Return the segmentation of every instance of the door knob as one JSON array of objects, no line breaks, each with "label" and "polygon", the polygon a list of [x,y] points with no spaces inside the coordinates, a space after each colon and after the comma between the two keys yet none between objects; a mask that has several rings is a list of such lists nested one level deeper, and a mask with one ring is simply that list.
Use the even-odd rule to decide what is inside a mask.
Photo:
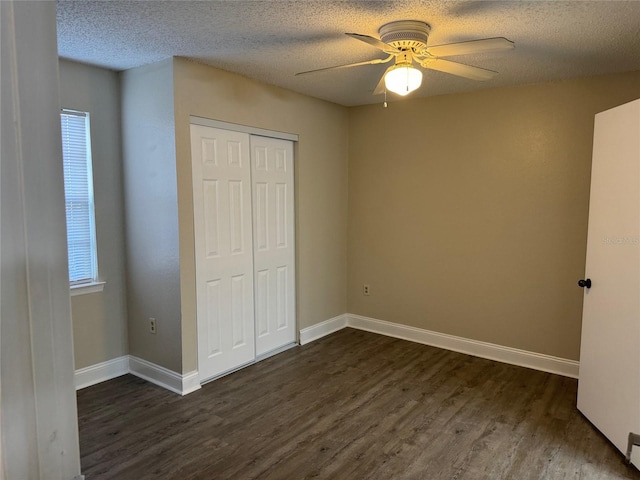
[{"label": "door knob", "polygon": [[589,287],[590,289],[592,284],[591,279],[588,278],[585,280],[582,279],[578,281],[578,286],[579,286],[583,288],[585,287],[589,289]]}]

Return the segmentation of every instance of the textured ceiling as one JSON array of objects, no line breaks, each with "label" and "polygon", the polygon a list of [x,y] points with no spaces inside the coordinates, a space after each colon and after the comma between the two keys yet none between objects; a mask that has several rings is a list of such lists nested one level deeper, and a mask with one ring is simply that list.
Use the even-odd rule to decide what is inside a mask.
[{"label": "textured ceiling", "polygon": [[425,96],[610,73],[640,70],[640,1],[306,1],[263,0],[259,1],[76,1],[58,0],[58,51],[62,57],[115,70],[124,70],[176,56],[186,57],[274,85],[348,106],[374,103],[382,100],[371,93],[385,69],[386,65],[372,65],[295,77],[293,73],[329,66],[377,58],[385,58],[385,54],[366,44],[345,36],[343,32],[355,32],[378,37],[377,29],[389,21],[409,19],[424,21],[432,25],[429,46],[489,37],[503,36],[515,42],[515,50],[448,58],[500,72],[496,78],[482,83],[431,70],[426,71],[422,87],[411,96]]}]

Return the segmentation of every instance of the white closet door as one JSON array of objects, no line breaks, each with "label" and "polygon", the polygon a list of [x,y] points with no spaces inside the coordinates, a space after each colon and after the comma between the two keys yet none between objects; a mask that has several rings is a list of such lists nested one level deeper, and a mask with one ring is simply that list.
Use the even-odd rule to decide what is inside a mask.
[{"label": "white closet door", "polygon": [[295,324],[295,262],[293,147],[293,142],[258,136],[251,136],[252,185],[253,194],[255,311],[256,323],[256,354],[261,355],[296,341]]},{"label": "white closet door", "polygon": [[252,226],[251,221],[251,177],[249,135],[235,132],[196,125],[191,125],[196,271],[198,350],[198,368],[201,382],[252,361],[255,357]]}]

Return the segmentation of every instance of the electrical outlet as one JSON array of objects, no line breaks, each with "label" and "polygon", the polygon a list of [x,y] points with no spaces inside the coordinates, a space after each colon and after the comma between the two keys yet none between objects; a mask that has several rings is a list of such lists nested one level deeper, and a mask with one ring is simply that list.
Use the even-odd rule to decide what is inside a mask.
[{"label": "electrical outlet", "polygon": [[150,333],[155,334],[157,334],[157,328],[156,319],[154,318],[149,318],[149,329]]},{"label": "electrical outlet", "polygon": [[364,284],[363,287],[363,295],[368,296],[370,295],[370,286],[368,284]]}]

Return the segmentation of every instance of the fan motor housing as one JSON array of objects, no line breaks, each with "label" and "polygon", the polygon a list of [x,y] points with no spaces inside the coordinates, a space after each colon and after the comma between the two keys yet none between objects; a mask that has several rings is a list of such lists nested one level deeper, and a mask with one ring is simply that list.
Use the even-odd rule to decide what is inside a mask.
[{"label": "fan motor housing", "polygon": [[402,21],[396,21],[388,23],[380,27],[378,32],[380,36],[380,40],[385,43],[393,46],[402,50],[407,50],[411,49],[415,51],[426,48],[429,34],[431,29],[430,25],[423,22],[412,20],[404,20]]}]

